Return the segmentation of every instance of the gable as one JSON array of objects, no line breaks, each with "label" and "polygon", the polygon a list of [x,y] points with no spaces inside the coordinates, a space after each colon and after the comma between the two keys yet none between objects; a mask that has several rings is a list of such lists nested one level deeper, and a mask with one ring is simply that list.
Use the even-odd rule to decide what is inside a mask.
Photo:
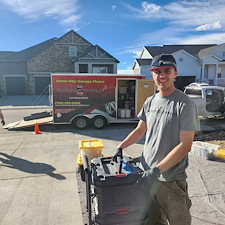
[{"label": "gable", "polygon": [[208,64],[215,64],[219,63],[220,59],[215,56],[216,55],[211,54],[209,55],[208,55],[204,58],[202,59],[203,63]]},{"label": "gable", "polygon": [[183,50],[181,50],[174,53],[173,54],[173,55],[177,63],[178,74],[180,77],[185,75],[186,76],[197,76],[197,74],[200,74],[201,69],[201,65],[198,59],[192,55],[187,52]]},{"label": "gable", "polygon": [[212,52],[211,50],[211,54],[212,54],[218,59],[222,61],[225,61],[225,44],[220,44],[222,45],[218,45],[217,48],[215,48]]},{"label": "gable", "polygon": [[143,48],[140,54],[140,59],[152,58],[151,54],[150,53],[146,47],[143,47]]},{"label": "gable", "polygon": [[115,58],[112,56],[107,52],[97,45],[94,46],[88,49],[87,50],[86,52],[76,58],[74,61],[77,61],[82,59],[83,60],[100,60],[104,61],[103,60],[107,61],[112,60],[118,62],[116,63],[120,62]]},{"label": "gable", "polygon": [[82,37],[77,33],[74,31],[72,30],[70,31],[58,39],[55,43],[55,45],[65,45],[86,46],[93,46],[92,44]]},{"label": "gable", "polygon": [[174,58],[176,55],[180,55],[182,58],[182,56],[186,57],[190,57],[192,59],[196,61],[199,59],[197,58],[191,54],[186,51],[182,49],[183,50],[179,50],[179,51],[173,53]]}]

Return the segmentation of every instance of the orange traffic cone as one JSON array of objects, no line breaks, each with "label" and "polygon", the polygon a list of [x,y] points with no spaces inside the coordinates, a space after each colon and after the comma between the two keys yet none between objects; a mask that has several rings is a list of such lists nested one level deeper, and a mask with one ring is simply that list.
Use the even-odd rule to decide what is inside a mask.
[{"label": "orange traffic cone", "polygon": [[34,134],[41,134],[41,132],[40,132],[38,123],[35,124]]}]

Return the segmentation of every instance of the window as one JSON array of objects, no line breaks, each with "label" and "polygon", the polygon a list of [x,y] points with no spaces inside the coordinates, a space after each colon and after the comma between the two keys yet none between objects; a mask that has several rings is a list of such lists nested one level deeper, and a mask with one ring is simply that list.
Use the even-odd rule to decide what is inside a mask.
[{"label": "window", "polygon": [[79,64],[79,73],[88,73],[88,64]]},{"label": "window", "polygon": [[222,76],[222,67],[218,67],[218,69],[217,78],[221,78]]},{"label": "window", "polygon": [[93,69],[93,73],[107,73],[107,67],[101,66],[94,66]]},{"label": "window", "polygon": [[183,62],[183,58],[180,58],[179,61],[182,62]]},{"label": "window", "polygon": [[199,89],[197,89],[187,88],[185,91],[186,94],[189,95],[195,95],[197,98],[197,96],[202,97],[202,91]]},{"label": "window", "polygon": [[225,51],[223,51],[223,57],[225,57]]},{"label": "window", "polygon": [[74,57],[78,56],[77,55],[77,48],[74,46],[70,46],[69,49],[69,56]]}]

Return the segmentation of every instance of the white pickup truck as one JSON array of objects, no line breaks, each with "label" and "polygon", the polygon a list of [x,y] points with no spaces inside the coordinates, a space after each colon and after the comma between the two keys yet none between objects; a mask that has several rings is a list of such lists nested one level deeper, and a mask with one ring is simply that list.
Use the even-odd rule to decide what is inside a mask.
[{"label": "white pickup truck", "polygon": [[199,114],[199,116],[204,118],[215,117],[224,117],[225,107],[225,87],[217,86],[202,85],[198,86],[197,85],[195,86],[187,86],[184,91],[196,104],[198,108]]}]

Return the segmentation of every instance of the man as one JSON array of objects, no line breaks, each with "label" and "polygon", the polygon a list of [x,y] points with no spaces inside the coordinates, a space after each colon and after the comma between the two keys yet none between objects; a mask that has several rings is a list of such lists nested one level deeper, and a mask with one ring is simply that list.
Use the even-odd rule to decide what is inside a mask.
[{"label": "man", "polygon": [[5,124],[4,117],[0,109],[0,116],[1,122],[4,127]]},{"label": "man", "polygon": [[148,181],[150,191],[148,195],[148,225],[165,224],[176,225],[191,225],[191,217],[190,213],[191,201],[188,196],[186,179],[187,177],[185,170],[188,165],[188,153],[191,149],[192,144],[194,137],[195,131],[200,130],[197,109],[194,103],[186,94],[175,88],[174,81],[178,74],[175,58],[171,55],[162,54],[153,58],[151,71],[155,83],[157,87],[158,93],[148,98],[145,102],[142,109],[138,115],[140,120],[136,128],[118,145],[118,149],[114,153],[114,158],[122,154],[122,149],[127,147],[140,140],[146,132],[144,148],[141,158],[141,165],[145,171],[141,180]]}]

